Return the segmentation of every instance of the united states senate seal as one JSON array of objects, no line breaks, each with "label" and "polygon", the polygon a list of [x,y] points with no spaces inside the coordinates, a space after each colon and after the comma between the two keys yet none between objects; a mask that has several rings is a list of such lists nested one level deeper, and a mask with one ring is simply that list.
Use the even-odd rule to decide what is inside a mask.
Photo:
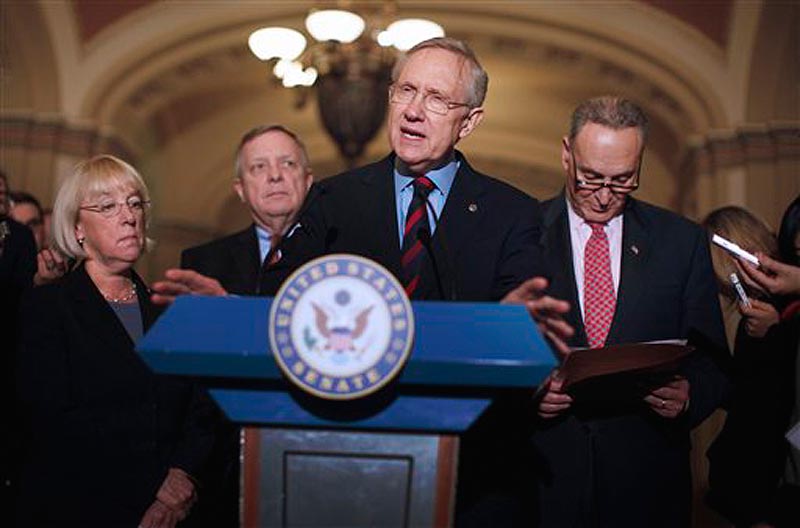
[{"label": "united states senate seal", "polygon": [[396,376],[409,356],[414,336],[414,321],[411,305],[400,283],[382,266],[368,259],[348,254],[333,254],[316,259],[301,267],[286,280],[273,300],[269,317],[270,344],[277,364],[289,380],[306,392],[327,399],[347,400],[365,396],[384,386]]}]

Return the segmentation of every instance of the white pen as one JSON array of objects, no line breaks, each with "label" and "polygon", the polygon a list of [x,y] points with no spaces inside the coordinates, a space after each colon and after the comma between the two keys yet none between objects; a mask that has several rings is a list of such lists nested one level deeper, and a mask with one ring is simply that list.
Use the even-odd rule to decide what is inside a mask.
[{"label": "white pen", "polygon": [[737,274],[732,272],[729,277],[732,284],[740,300],[747,308],[751,308],[752,304],[743,287]]}]

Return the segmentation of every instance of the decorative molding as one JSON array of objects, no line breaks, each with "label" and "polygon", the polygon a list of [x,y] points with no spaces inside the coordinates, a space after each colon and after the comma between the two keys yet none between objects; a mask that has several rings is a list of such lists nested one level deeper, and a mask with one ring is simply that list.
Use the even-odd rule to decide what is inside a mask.
[{"label": "decorative molding", "polygon": [[800,158],[800,122],[776,122],[772,123],[743,125],[732,130],[713,130],[701,138],[695,138],[687,148],[687,157],[692,160],[696,169],[702,170],[706,163],[711,163],[709,169],[735,166],[743,163],[769,161],[778,158]]},{"label": "decorative molding", "polygon": [[13,148],[36,151],[42,150],[81,158],[101,153],[110,153],[121,157],[135,164],[136,157],[124,141],[109,132],[91,124],[70,122],[59,115],[40,115],[4,112],[0,114],[0,144],[4,149]]}]

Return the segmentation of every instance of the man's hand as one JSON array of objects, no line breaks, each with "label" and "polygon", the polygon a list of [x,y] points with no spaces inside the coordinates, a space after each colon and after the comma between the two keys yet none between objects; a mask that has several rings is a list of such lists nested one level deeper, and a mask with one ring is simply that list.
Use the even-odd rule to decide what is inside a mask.
[{"label": "man's hand", "polygon": [[563,392],[562,388],[564,380],[560,377],[558,369],[554,369],[543,383],[545,392],[540,401],[538,407],[538,414],[541,418],[548,419],[554,418],[569,409],[573,400],[571,396]]},{"label": "man's hand", "polygon": [[541,277],[535,277],[526,281],[506,295],[501,302],[508,304],[524,304],[530,314],[537,323],[541,331],[552,343],[563,357],[569,353],[569,348],[566,344],[566,340],[574,334],[574,330],[563,318],[563,314],[569,313],[570,307],[568,302],[545,295],[545,291],[548,285],[547,280]]},{"label": "man's hand", "polygon": [[790,265],[779,262],[762,253],[755,253],[760,263],[760,267],[756,268],[752,264],[735,259],[735,264],[748,284],[759,286],[774,295],[800,295],[800,267]]},{"label": "man's hand", "polygon": [[37,256],[37,270],[33,280],[35,286],[40,286],[54,281],[64,275],[67,271],[67,262],[58,251],[45,248],[40,251]]},{"label": "man's hand", "polygon": [[228,293],[220,284],[217,280],[203,275],[192,270],[174,269],[166,270],[164,280],[154,283],[152,289],[154,293],[151,297],[152,302],[156,304],[171,304],[177,296],[184,295],[197,295],[224,296]]},{"label": "man's hand", "polygon": [[739,303],[739,311],[745,319],[745,330],[750,337],[762,338],[766,335],[770,327],[776,324],[780,321],[780,315],[771,304],[751,298],[751,306],[747,307],[743,303]]},{"label": "man's hand", "polygon": [[156,495],[157,500],[178,511],[183,511],[186,515],[197,498],[194,483],[189,475],[184,471],[178,468],[170,468],[166,477]]},{"label": "man's hand", "polygon": [[146,512],[139,524],[139,528],[172,528],[180,521],[184,520],[188,515],[197,498],[194,482],[186,472],[177,468],[170,468],[167,475],[157,493],[156,499]]},{"label": "man's hand", "polygon": [[174,528],[178,522],[184,519],[185,515],[184,516],[156,499],[147,510],[139,523],[138,528]]},{"label": "man's hand", "polygon": [[666,418],[675,418],[688,409],[690,383],[684,378],[678,377],[665,385],[654,390],[644,398],[654,412]]}]

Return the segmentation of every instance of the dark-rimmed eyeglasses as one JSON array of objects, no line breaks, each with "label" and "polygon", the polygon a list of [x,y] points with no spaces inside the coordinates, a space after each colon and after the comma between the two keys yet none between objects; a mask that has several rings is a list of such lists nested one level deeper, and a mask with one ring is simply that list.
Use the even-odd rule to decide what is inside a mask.
[{"label": "dark-rimmed eyeglasses", "polygon": [[130,211],[135,214],[141,215],[147,210],[150,205],[150,201],[146,201],[137,196],[133,196],[122,202],[117,202],[109,200],[98,203],[79,207],[79,209],[97,213],[106,218],[111,218],[120,214],[123,206],[127,206]]},{"label": "dark-rimmed eyeglasses", "polygon": [[[446,115],[452,109],[460,107],[471,107],[470,103],[452,102],[440,94],[434,93],[427,93],[422,96],[422,104],[425,109],[440,115]],[[400,104],[409,104],[413,102],[420,90],[410,85],[403,85],[399,86],[393,85],[389,88],[390,94],[390,102]]]},{"label": "dark-rimmed eyeglasses", "polygon": [[[575,182],[575,187],[577,191],[584,191],[595,192],[605,188],[616,194],[629,194],[639,188],[639,177],[642,159],[640,158],[636,170],[634,174],[626,178],[624,182],[619,181],[615,181],[613,177],[578,176],[577,171],[577,166],[573,152],[570,152],[571,158],[572,171]],[[627,183],[632,179],[633,183]]]}]

